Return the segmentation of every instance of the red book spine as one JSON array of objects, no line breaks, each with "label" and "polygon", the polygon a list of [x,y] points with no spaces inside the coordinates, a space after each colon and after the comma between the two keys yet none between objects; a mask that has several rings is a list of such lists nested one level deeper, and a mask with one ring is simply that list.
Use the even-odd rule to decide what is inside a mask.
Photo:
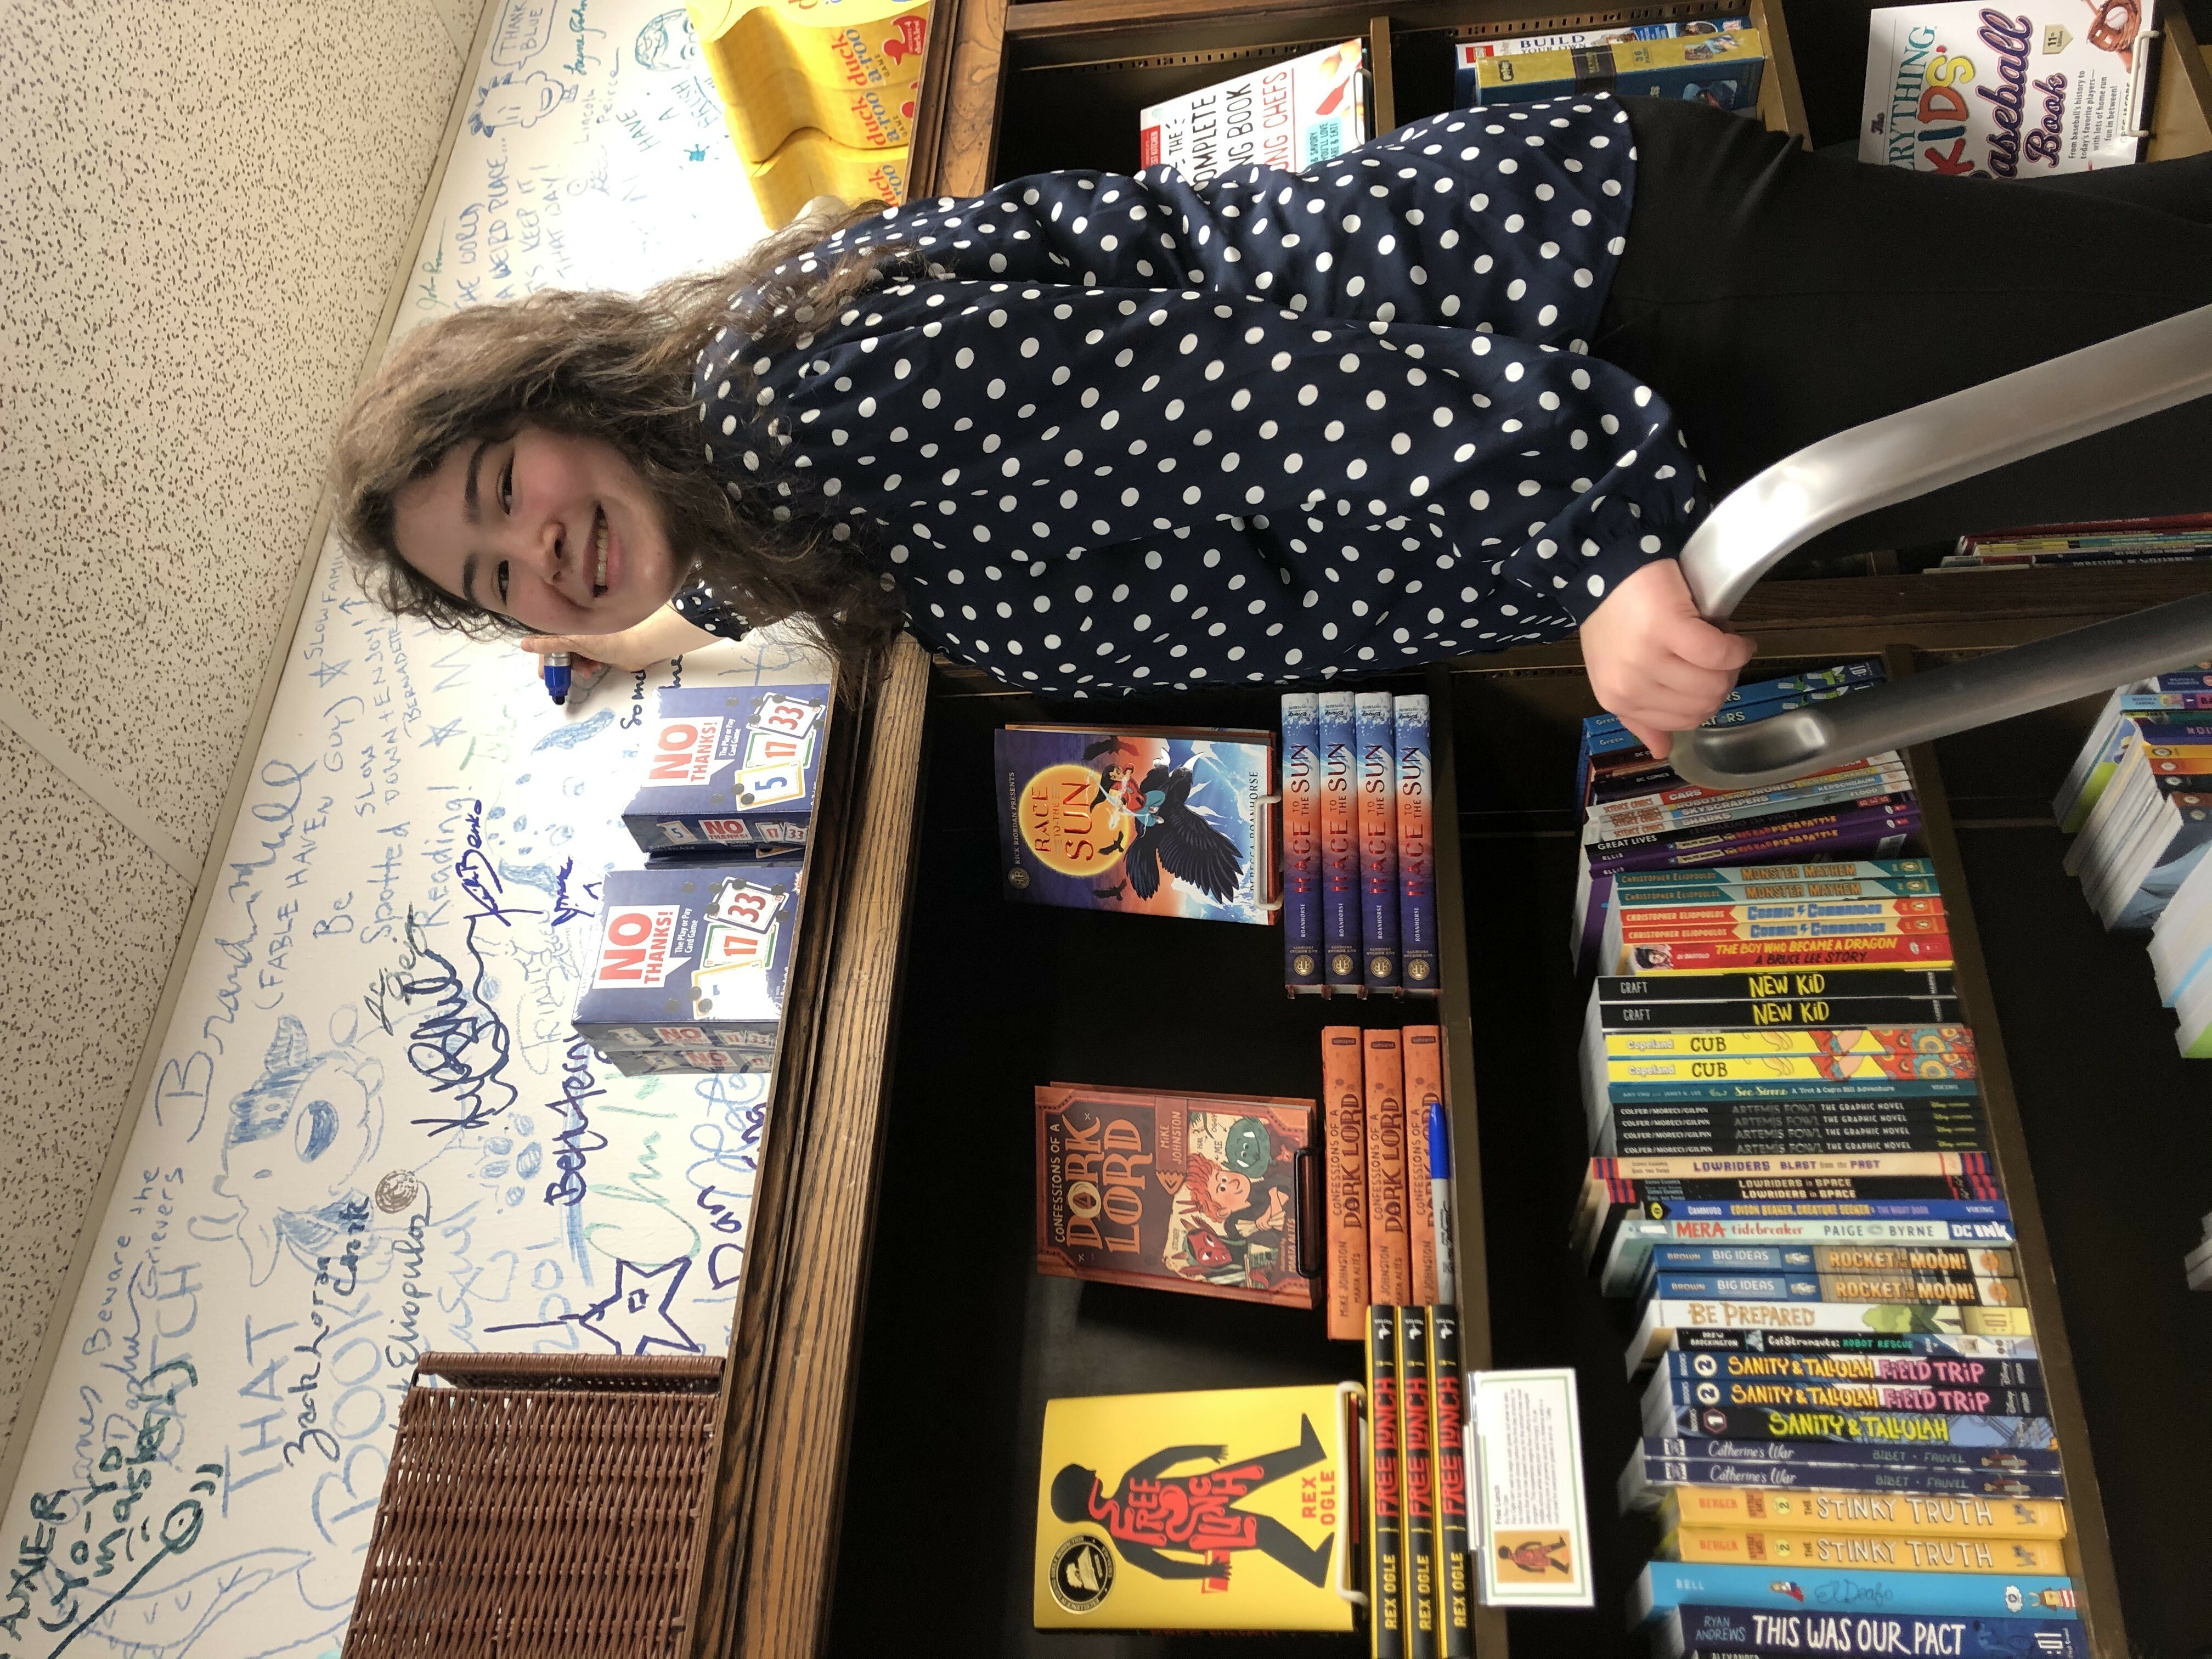
[{"label": "red book spine", "polygon": [[1323,1103],[1327,1192],[1327,1249],[1326,1285],[1328,1335],[1333,1340],[1358,1341],[1366,1340],[1370,1279],[1365,1116],[1361,1035],[1357,1027],[1334,1026],[1322,1030]]},{"label": "red book spine", "polygon": [[1412,1301],[1412,1239],[1409,1219],[1407,1148],[1400,1034],[1393,1029],[1363,1032],[1363,1056],[1366,1101],[1368,1217],[1370,1243],[1370,1296],[1375,1303],[1401,1306]]}]

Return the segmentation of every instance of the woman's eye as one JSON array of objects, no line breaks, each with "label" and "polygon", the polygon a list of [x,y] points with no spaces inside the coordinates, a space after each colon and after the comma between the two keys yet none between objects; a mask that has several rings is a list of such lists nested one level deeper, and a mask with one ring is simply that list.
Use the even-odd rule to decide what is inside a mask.
[{"label": "woman's eye", "polygon": [[507,561],[501,561],[497,565],[495,574],[496,590],[503,605],[507,601],[508,595],[510,564]]},{"label": "woman's eye", "polygon": [[511,456],[502,472],[500,482],[500,495],[503,510],[511,510],[513,490],[513,460]]}]

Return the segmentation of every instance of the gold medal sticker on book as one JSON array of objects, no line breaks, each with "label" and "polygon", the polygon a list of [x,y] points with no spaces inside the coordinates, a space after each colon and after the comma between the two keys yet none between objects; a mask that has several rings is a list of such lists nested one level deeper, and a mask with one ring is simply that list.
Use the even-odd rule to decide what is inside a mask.
[{"label": "gold medal sticker on book", "polygon": [[1355,1620],[1355,1513],[1359,1497],[1351,1455],[1362,1394],[1356,1383],[1051,1400],[1046,1408],[1039,1478],[1033,1590],[1033,1621],[1039,1629],[1273,1630],[1352,1631]]}]

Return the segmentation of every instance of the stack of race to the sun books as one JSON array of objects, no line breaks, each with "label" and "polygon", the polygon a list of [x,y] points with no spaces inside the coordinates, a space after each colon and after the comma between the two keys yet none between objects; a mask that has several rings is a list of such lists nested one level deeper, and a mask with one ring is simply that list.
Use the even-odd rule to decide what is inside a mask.
[{"label": "stack of race to the sun books", "polygon": [[[1629,1610],[1658,1655],[1992,1652],[2086,1654],[2064,1557],[2069,1514],[2037,1343],[2021,1286],[2011,1213],[1990,1146],[1972,1032],[1960,1019],[1940,884],[1923,857],[1808,857],[1798,861],[1613,871],[1576,928],[1598,971],[1590,994],[1582,1068],[1591,1151],[1573,1231],[1602,1293],[1638,1304],[1626,1365],[1643,1383],[1641,1441],[1618,1483],[1621,1508],[1650,1515],[1659,1539]],[[1893,755],[1882,757],[1885,837],[1909,836],[1910,779]],[[1614,727],[1588,721],[1586,755],[1601,756]]]},{"label": "stack of race to the sun books", "polygon": [[1292,994],[1424,996],[1437,994],[1430,706],[1427,696],[1345,691],[1285,694],[1282,698],[1283,911],[1286,987]]}]

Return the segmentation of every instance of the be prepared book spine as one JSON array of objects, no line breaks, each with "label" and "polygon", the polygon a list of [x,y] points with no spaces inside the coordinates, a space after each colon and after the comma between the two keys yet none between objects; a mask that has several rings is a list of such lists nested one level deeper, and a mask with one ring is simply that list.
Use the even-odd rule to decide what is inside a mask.
[{"label": "be prepared book spine", "polygon": [[1317,696],[1311,693],[1288,693],[1282,696],[1282,798],[1284,922],[1286,988],[1294,994],[1318,994],[1324,983],[1320,818],[1322,765]]},{"label": "be prepared book spine", "polygon": [[1411,694],[1395,697],[1394,716],[1397,789],[1396,811],[1401,979],[1407,995],[1434,994],[1439,987],[1435,888],[1433,771],[1430,735],[1430,702],[1426,695]]},{"label": "be prepared book spine", "polygon": [[1401,988],[1399,954],[1399,884],[1396,847],[1395,748],[1393,725],[1393,698],[1388,692],[1361,692],[1355,696],[1360,897],[1359,908],[1363,984],[1368,994],[1395,994]]}]

